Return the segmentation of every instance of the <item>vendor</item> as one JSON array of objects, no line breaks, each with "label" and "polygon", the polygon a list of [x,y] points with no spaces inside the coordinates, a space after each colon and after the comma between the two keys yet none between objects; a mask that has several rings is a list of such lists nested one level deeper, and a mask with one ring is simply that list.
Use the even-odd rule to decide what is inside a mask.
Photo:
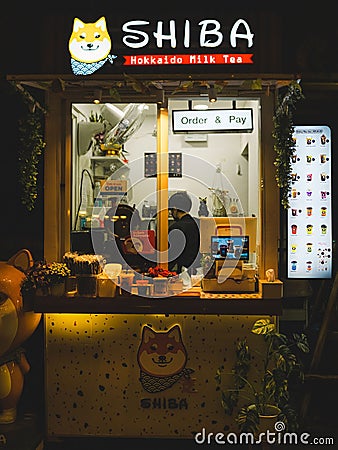
[{"label": "vendor", "polygon": [[168,208],[174,221],[169,227],[169,237],[168,266],[169,270],[175,271],[180,274],[185,267],[192,275],[197,267],[200,265],[200,233],[198,224],[194,218],[189,214],[192,206],[192,201],[189,195],[185,192],[174,193],[169,199]]}]

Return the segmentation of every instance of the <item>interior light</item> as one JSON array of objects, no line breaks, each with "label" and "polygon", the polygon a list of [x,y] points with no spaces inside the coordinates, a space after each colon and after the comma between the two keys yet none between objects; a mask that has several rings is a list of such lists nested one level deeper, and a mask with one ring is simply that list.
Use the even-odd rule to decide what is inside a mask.
[{"label": "interior light", "polygon": [[212,104],[213,103],[217,101],[217,97],[216,88],[215,90],[214,85],[210,85],[209,89],[208,90],[208,94],[209,100]]}]

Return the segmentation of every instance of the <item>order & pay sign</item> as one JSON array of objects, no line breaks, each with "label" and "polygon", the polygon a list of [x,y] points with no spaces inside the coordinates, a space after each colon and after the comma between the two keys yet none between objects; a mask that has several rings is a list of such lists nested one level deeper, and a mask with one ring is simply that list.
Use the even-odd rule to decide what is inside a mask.
[{"label": "order & pay sign", "polygon": [[223,109],[222,110],[214,109],[201,111],[191,110],[172,110],[172,128],[174,133],[187,133],[191,132],[195,133],[202,132],[200,133],[237,132],[253,132],[253,117],[252,109]]}]

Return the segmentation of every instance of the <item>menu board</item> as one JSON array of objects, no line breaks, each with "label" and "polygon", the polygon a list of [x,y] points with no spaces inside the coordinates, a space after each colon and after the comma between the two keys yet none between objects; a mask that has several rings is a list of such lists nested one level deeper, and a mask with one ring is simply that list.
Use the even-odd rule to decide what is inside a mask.
[{"label": "menu board", "polygon": [[292,184],[289,202],[287,225],[287,273],[289,278],[332,278],[332,232],[331,187],[331,129],[326,126],[295,126],[293,135],[294,143],[294,151],[291,159],[292,171]]}]

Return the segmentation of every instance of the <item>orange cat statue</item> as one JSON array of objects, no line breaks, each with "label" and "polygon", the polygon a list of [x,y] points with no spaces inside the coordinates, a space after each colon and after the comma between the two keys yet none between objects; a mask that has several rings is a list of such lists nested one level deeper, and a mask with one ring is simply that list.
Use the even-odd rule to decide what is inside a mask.
[{"label": "orange cat statue", "polygon": [[33,264],[32,256],[28,250],[23,249],[10,258],[7,262],[0,261],[0,424],[12,423],[16,421],[17,415],[17,407],[23,390],[24,382],[24,376],[30,369],[24,350],[20,347],[35,331],[41,319],[41,314],[31,311],[25,310],[21,293],[21,283],[25,277],[25,273]]}]

